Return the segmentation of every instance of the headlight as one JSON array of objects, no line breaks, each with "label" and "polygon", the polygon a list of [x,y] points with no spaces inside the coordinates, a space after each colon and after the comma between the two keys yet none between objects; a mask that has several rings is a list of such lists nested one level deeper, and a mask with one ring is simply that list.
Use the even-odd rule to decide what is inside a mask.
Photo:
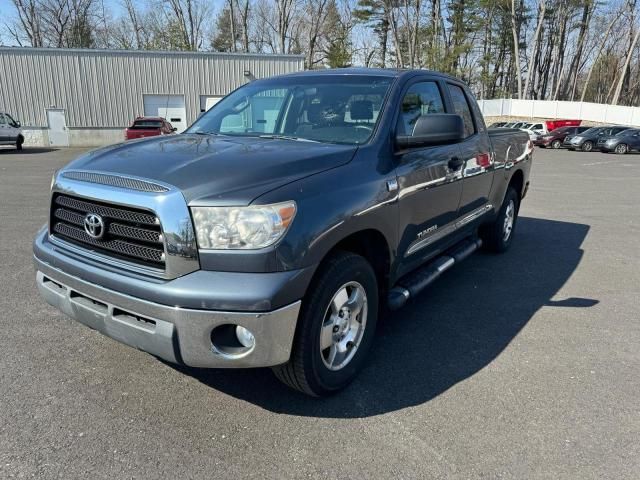
[{"label": "headlight", "polygon": [[195,226],[198,246],[202,249],[260,249],[273,244],[282,237],[293,220],[296,212],[296,203],[292,201],[270,205],[261,205],[242,207],[191,207]]}]

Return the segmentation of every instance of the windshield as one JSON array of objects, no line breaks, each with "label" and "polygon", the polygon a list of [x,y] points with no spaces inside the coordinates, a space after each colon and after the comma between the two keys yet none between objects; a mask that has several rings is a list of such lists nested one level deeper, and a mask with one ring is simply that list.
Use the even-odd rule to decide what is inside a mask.
[{"label": "windshield", "polygon": [[5,116],[7,120],[7,122],[10,126],[17,127],[18,124],[17,123],[10,115],[5,113]]},{"label": "windshield", "polygon": [[602,126],[598,128],[594,127],[592,128],[590,128],[581,133],[583,135],[592,135],[597,134],[603,130]]},{"label": "windshield", "polygon": [[571,128],[569,127],[559,127],[549,132],[549,135],[555,135],[563,133],[569,130]]},{"label": "windshield", "polygon": [[346,144],[363,144],[370,138],[376,126],[392,78],[371,76],[323,76],[287,77],[249,83],[224,98],[198,119],[185,133],[206,134],[218,134],[230,136],[250,136]]}]

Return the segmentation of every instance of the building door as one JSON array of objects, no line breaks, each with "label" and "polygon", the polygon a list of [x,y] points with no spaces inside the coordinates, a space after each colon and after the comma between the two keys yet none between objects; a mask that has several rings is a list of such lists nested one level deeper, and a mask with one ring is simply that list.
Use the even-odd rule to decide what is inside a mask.
[{"label": "building door", "polygon": [[49,131],[49,142],[51,146],[68,146],[69,144],[68,132],[66,122],[65,111],[61,109],[46,109]]},{"label": "building door", "polygon": [[176,129],[178,133],[184,131],[187,127],[185,103],[183,95],[144,95],[143,99],[144,105],[144,116],[159,117],[165,118]]},{"label": "building door", "polygon": [[222,96],[202,95],[200,97],[200,114],[202,114],[209,110],[210,108],[223,98]]}]

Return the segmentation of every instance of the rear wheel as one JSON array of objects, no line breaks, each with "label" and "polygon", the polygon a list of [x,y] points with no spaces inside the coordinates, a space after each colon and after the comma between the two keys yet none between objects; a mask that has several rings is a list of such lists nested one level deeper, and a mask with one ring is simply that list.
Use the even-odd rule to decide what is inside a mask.
[{"label": "rear wheel", "polygon": [[290,387],[312,396],[324,396],[342,389],[352,381],[363,367],[375,333],[378,310],[378,288],[375,274],[372,267],[363,257],[347,252],[337,252],[324,262],[310,287],[299,316],[291,357],[288,363],[273,368],[276,377]]},{"label": "rear wheel", "polygon": [[502,205],[495,220],[491,223],[481,227],[479,233],[483,241],[483,247],[487,250],[497,253],[501,253],[507,251],[512,243],[519,207],[519,195],[513,187],[509,187],[506,194]]},{"label": "rear wheel", "polygon": [[628,151],[628,147],[626,144],[622,143],[619,144],[615,146],[615,153],[618,154],[626,154]]},{"label": "rear wheel", "polygon": [[24,141],[24,139],[22,136],[18,136],[16,142],[16,149],[18,150],[22,150]]},{"label": "rear wheel", "polygon": [[559,140],[555,140],[551,143],[551,147],[554,149],[558,149],[561,148],[562,144],[563,143]]},{"label": "rear wheel", "polygon": [[581,151],[589,152],[593,150],[593,143],[590,141],[585,141],[582,145],[581,149],[583,150]]}]

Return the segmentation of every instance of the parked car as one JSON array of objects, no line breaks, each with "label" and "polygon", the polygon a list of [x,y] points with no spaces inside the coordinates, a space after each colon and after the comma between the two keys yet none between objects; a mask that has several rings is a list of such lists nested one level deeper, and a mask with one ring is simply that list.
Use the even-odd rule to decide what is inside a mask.
[{"label": "parked car", "polygon": [[495,122],[488,126],[490,127],[487,128],[500,128],[504,127],[507,123],[508,122]]},{"label": "parked car", "polygon": [[562,144],[570,150],[581,150],[587,152],[592,151],[596,145],[599,137],[615,135],[620,132],[630,128],[627,126],[607,126],[603,127],[593,127],[579,134],[573,135],[568,135]]},{"label": "parked car", "polygon": [[557,128],[545,135],[538,136],[533,142],[534,144],[543,148],[549,147],[555,149],[561,148],[566,137],[571,135],[574,136],[580,134],[589,130],[589,127],[575,127],[568,126]]},{"label": "parked car", "polygon": [[33,241],[38,287],[45,300],[75,319],[111,337],[166,360],[196,367],[273,367],[277,377],[291,387],[313,396],[330,394],[346,386],[366,363],[382,303],[396,310],[415,297],[444,272],[482,246],[493,252],[505,252],[513,242],[520,203],[528,189],[533,147],[525,132],[500,129],[488,131],[469,87],[453,77],[423,70],[341,69],[303,72],[249,82],[217,103],[180,136],[120,144],[83,155],[57,172],[52,180],[49,221]]},{"label": "parked car", "polygon": [[148,137],[173,134],[176,130],[166,119],[159,117],[137,117],[131,125],[131,126],[126,129],[125,134],[125,139],[127,140]]},{"label": "parked car", "polygon": [[539,135],[546,133],[546,126],[542,123],[528,123],[521,127],[521,130],[527,132],[531,141],[533,141],[537,139]]},{"label": "parked car", "polygon": [[0,145],[11,145],[15,146],[17,150],[22,150],[24,140],[24,136],[21,127],[20,122],[14,120],[12,116],[7,113],[0,112]]},{"label": "parked car", "polygon": [[600,151],[609,153],[610,152],[614,152],[618,154],[625,154],[631,151],[636,151],[640,150],[640,129],[632,128],[621,131],[615,135],[607,136],[601,136],[597,142],[597,147]]}]

